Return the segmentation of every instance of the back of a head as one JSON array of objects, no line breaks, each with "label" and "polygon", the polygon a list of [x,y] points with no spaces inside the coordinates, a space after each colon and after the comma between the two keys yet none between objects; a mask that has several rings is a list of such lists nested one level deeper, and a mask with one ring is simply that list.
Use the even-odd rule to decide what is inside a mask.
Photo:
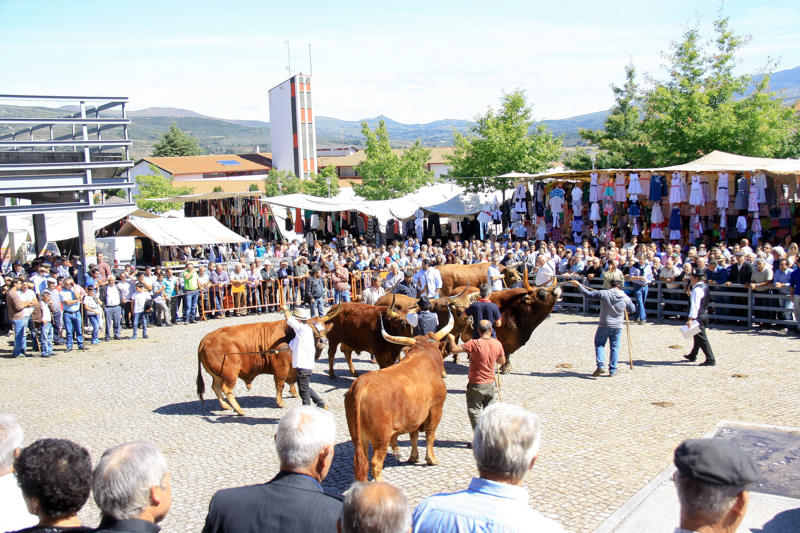
[{"label": "back of a head", "polygon": [[278,424],[276,438],[276,447],[282,468],[290,471],[307,468],[312,465],[319,454],[326,446],[333,445],[335,441],[335,421],[331,412],[309,405],[295,407],[287,412]]},{"label": "back of a head", "polygon": [[22,450],[19,456],[14,462],[15,477],[24,496],[38,499],[41,515],[51,518],[60,518],[75,515],[87,501],[91,490],[92,468],[90,455],[85,448],[71,441],[63,439],[40,439]]},{"label": "back of a head", "polygon": [[621,289],[623,286],[623,281],[617,278],[612,278],[614,279],[611,279],[609,284],[611,288],[617,288]]},{"label": "back of a head", "polygon": [[484,283],[480,285],[479,289],[481,298],[486,298],[491,292],[491,285],[487,283]]},{"label": "back of a head", "polygon": [[123,444],[106,450],[94,471],[92,488],[94,500],[104,516],[120,520],[124,520],[139,517],[145,509],[151,505],[150,491],[152,487],[158,486],[162,489],[166,489],[167,463],[163,456],[153,444],[143,441],[137,441]]},{"label": "back of a head", "polygon": [[386,482],[355,482],[347,493],[342,510],[341,523],[341,532],[346,533],[405,533],[410,530],[412,523],[411,509],[407,498],[401,490]]},{"label": "back of a head", "polygon": [[538,416],[518,406],[504,403],[495,403],[484,410],[477,423],[473,440],[473,454],[479,470],[506,476],[514,480],[521,480],[538,453],[540,442],[540,420]]},{"label": "back of a head", "polygon": [[488,320],[481,320],[478,325],[478,333],[482,336],[488,334],[492,331],[492,323]]},{"label": "back of a head", "polygon": [[735,502],[738,495],[747,489],[747,485],[718,485],[702,482],[676,471],[673,479],[681,506],[693,519],[711,524],[721,520]]},{"label": "back of a head", "polygon": [[22,428],[13,416],[4,414],[0,414],[0,473],[8,471],[13,467],[15,452],[22,447],[24,440],[24,436]]}]

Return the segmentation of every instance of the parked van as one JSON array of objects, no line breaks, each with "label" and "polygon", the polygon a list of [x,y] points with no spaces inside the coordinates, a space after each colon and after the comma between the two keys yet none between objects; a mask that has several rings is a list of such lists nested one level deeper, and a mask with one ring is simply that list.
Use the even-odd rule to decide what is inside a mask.
[{"label": "parked van", "polygon": [[141,238],[130,236],[122,237],[105,237],[96,239],[96,252],[104,254],[104,260],[110,265],[115,268],[130,264],[134,265],[142,263],[143,258]]}]

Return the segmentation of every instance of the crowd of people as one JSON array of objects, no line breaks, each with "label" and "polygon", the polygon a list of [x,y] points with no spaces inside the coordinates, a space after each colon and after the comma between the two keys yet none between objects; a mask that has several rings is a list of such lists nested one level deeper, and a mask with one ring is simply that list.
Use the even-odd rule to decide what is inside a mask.
[{"label": "crowd of people", "polygon": [[[463,491],[439,493],[424,499],[413,511],[403,490],[385,482],[354,483],[342,498],[325,492],[321,483],[326,479],[335,458],[336,421],[328,411],[303,405],[289,410],[277,425],[275,445],[280,464],[278,473],[267,483],[218,490],[209,503],[203,533],[285,532],[420,533],[517,531],[564,532],[562,526],[528,506],[529,491],[520,485],[536,463],[541,442],[541,421],[536,415],[518,406],[500,403],[488,407],[477,420],[472,446],[477,475]],[[25,533],[120,532],[159,533],[159,524],[168,514],[173,503],[170,473],[165,457],[152,443],[141,441],[124,443],[106,450],[93,468],[89,450],[69,439],[39,439],[25,447],[22,427],[11,415],[0,415],[0,531]],[[681,507],[679,531],[735,531],[747,512],[748,486],[762,479],[760,469],[750,455],[722,439],[685,440],[675,451],[675,484]],[[92,494],[101,516],[97,529],[81,524],[78,514]]]},{"label": "crowd of people", "polygon": [[[638,242],[634,235],[628,243],[593,246],[588,239],[579,245],[543,241],[475,240],[468,241],[408,240],[377,246],[347,237],[311,247],[295,241],[274,246],[259,241],[230,256],[228,263],[186,263],[183,270],[118,264],[113,270],[100,253],[95,264],[89,264],[84,273],[75,260],[50,255],[24,265],[17,262],[4,274],[5,284],[0,290],[0,326],[15,338],[13,357],[29,355],[26,346],[29,336],[32,348],[46,357],[54,354],[53,345],[87,349],[86,344],[125,338],[148,338],[147,325],[168,326],[194,323],[204,315],[210,318],[278,311],[283,305],[309,307],[312,316],[322,315],[326,306],[355,300],[372,304],[385,293],[436,298],[442,283],[436,265],[487,264],[487,281],[495,291],[505,289],[501,266],[526,271],[537,286],[552,284],[557,277],[610,287],[611,280],[618,279],[636,305],[632,317],[636,324],[644,324],[656,304],[648,300],[649,289],[656,280],[665,284],[663,316],[681,316],[689,307],[689,282],[693,269],[703,270],[708,286],[727,295],[715,299],[719,308],[733,319],[768,323],[773,320],[798,321],[800,332],[800,313],[793,313],[800,304],[800,276],[798,244],[788,239],[784,246],[761,242],[753,248],[748,241],[712,244],[708,237],[701,244]],[[748,318],[747,288],[755,295],[751,304],[759,308]],[[576,289],[566,288],[565,298],[578,294]],[[133,330],[130,337],[122,337],[121,328]],[[91,341],[84,343],[84,324]],[[786,296],[782,298],[767,298],[771,294]],[[192,256],[203,256],[196,249]]]}]

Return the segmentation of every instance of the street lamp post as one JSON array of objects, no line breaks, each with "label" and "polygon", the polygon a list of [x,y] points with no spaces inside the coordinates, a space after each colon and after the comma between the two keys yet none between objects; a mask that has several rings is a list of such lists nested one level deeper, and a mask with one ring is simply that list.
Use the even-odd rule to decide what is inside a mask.
[{"label": "street lamp post", "polygon": [[331,182],[331,178],[330,177],[326,177],[326,181],[328,189],[328,198],[332,197],[331,196],[330,187]]}]

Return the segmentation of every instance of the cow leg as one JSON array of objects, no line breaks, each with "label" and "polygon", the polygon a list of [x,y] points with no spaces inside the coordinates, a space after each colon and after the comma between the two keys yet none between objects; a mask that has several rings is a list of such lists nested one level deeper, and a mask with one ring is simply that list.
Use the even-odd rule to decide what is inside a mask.
[{"label": "cow leg", "polygon": [[392,454],[399,463],[401,460],[401,455],[399,447],[397,443],[397,440],[400,434],[401,433],[397,432],[392,435],[390,442],[390,446],[392,450]]},{"label": "cow leg", "polygon": [[417,463],[419,460],[418,443],[419,431],[413,431],[409,433],[409,435],[412,448],[411,453],[407,463]]},{"label": "cow leg", "polygon": [[226,382],[222,384],[222,389],[226,396],[228,401],[235,411],[239,416],[244,416],[244,411],[242,410],[233,394],[233,387],[229,386]]},{"label": "cow leg", "polygon": [[220,408],[224,411],[227,410],[231,410],[231,406],[225,401],[222,392],[222,378],[218,376],[212,374],[213,381],[212,384],[212,389],[215,393],[217,397],[220,404]]},{"label": "cow leg", "polygon": [[284,407],[282,395],[285,384],[285,379],[276,375],[275,374],[274,379],[276,390],[276,403],[280,409]]},{"label": "cow leg", "polygon": [[292,397],[297,398],[299,395],[297,388],[295,383],[290,383],[290,395],[291,393]]},{"label": "cow leg", "polygon": [[501,366],[499,370],[501,374],[509,374],[513,368],[511,365],[510,360],[510,355],[506,354],[506,363]]},{"label": "cow leg", "polygon": [[429,421],[425,426],[426,438],[426,463],[431,466],[440,464],[434,454],[434,446],[436,429],[442,418],[443,406],[434,406],[431,410]]},{"label": "cow leg", "polygon": [[375,481],[382,481],[382,471],[384,462],[388,449],[388,443],[385,439],[384,441],[378,441],[373,443],[373,454],[370,463],[372,475]]},{"label": "cow leg", "polygon": [[357,377],[356,371],[352,362],[352,356],[353,350],[346,345],[342,344],[341,348],[346,360],[351,376]]},{"label": "cow leg", "polygon": [[334,357],[339,345],[339,340],[332,340],[329,338],[328,354],[329,364],[329,375],[330,379],[337,379],[334,371]]}]

